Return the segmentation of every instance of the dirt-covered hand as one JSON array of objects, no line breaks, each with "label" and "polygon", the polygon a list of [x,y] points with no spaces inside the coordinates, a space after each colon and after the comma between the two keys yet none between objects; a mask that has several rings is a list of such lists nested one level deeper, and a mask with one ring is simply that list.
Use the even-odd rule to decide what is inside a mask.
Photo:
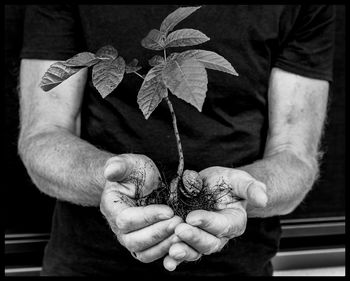
[{"label": "dirt-covered hand", "polygon": [[123,154],[112,158],[107,161],[104,174],[106,179],[106,184],[101,197],[100,209],[121,244],[128,249],[135,258],[145,263],[151,262],[164,256],[168,251],[174,234],[174,230],[177,225],[183,221],[180,217],[175,216],[171,208],[165,205],[151,205],[143,207],[137,207],[135,203],[135,197],[147,195],[157,188],[160,182],[159,172],[152,160],[143,155],[127,154]]},{"label": "dirt-covered hand", "polygon": [[169,254],[165,258],[163,262],[165,268],[169,270],[174,270],[182,261],[193,261],[198,259],[203,255],[208,255],[220,251],[230,239],[242,235],[245,231],[247,220],[247,215],[246,208],[248,204],[258,207],[263,207],[267,204],[266,188],[264,184],[256,180],[247,173],[240,170],[221,167],[211,167],[199,172],[202,178],[206,187],[213,191],[216,195],[217,199],[216,210],[212,211],[198,210],[192,211],[186,218],[186,223],[182,223],[177,226],[175,230],[176,237],[173,239],[173,243],[169,250]]}]

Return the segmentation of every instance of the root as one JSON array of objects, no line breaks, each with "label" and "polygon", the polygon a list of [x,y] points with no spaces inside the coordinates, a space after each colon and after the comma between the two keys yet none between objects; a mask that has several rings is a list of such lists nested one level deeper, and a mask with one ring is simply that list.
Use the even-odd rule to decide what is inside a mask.
[{"label": "root", "polygon": [[[172,208],[175,214],[185,220],[189,213],[195,210],[200,210],[213,211],[218,210],[218,205],[225,196],[229,196],[231,202],[242,200],[234,195],[232,190],[228,184],[222,179],[219,180],[214,187],[208,187],[205,183],[197,194],[189,198],[184,192],[179,192],[184,189],[184,187],[182,178],[176,177],[171,181],[170,186],[160,181],[159,187],[147,196],[136,199],[136,206],[146,206],[152,204],[165,204]],[[177,183],[177,187],[173,185]]]}]

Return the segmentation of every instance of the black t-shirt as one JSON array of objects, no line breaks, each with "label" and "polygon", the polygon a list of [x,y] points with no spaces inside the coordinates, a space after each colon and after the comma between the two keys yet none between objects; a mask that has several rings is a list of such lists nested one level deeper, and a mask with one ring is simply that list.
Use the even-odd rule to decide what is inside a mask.
[{"label": "black t-shirt", "polygon": [[[333,24],[334,18],[333,8],[326,6],[260,6],[256,5],[226,6],[208,6],[203,7],[177,25],[175,29],[192,28],[204,32],[211,40],[194,48],[214,51],[226,58],[239,73],[239,77],[208,69],[208,90],[202,113],[174,96],[170,97],[175,109],[184,152],[185,168],[199,171],[210,166],[238,167],[262,158],[268,127],[267,110],[268,106],[267,93],[270,71],[274,66],[307,77],[332,81]],[[162,260],[149,264],[144,264],[132,258],[129,252],[118,243],[98,208],[81,207],[57,200],[53,223],[53,228],[50,241],[46,249],[44,263],[44,275],[114,275],[124,271],[178,275],[272,275],[270,259],[277,253],[280,234],[279,221],[277,217],[262,219],[249,219],[246,231],[241,237],[231,240],[222,251],[202,258],[199,262],[183,263],[172,273],[166,273],[162,266]],[[127,62],[137,58],[143,68],[140,72],[144,74],[149,70],[148,59],[159,53],[143,48],[140,42],[152,28],[158,29],[163,19],[179,6],[174,5],[134,6],[83,6],[58,5],[54,6],[32,6],[27,9],[24,42],[21,58],[64,60],[81,51],[95,52],[101,47],[110,43]],[[137,94],[142,82],[136,75],[127,75],[115,91],[105,99],[101,98],[91,82],[87,84],[82,107],[82,124],[81,137],[100,148],[115,153],[138,153],[147,155],[156,163],[168,180],[175,174],[178,162],[176,144],[172,129],[171,117],[166,104],[162,102],[146,121],[137,105]],[[178,48],[173,51],[181,51],[187,48]]]}]

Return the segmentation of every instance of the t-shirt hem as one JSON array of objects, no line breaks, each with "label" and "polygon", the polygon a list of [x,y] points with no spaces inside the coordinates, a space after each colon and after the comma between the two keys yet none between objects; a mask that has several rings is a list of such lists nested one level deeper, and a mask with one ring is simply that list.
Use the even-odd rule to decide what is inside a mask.
[{"label": "t-shirt hem", "polygon": [[296,74],[310,78],[316,79],[325,80],[329,82],[333,82],[333,78],[332,74],[323,72],[316,71],[316,70],[299,65],[289,62],[281,61],[279,61],[274,64],[274,66],[282,69],[283,70]]},{"label": "t-shirt hem", "polygon": [[70,51],[64,52],[54,53],[50,51],[30,52],[32,51],[22,51],[20,54],[20,58],[23,59],[34,59],[53,60],[66,60],[70,58],[76,54],[76,52]]}]

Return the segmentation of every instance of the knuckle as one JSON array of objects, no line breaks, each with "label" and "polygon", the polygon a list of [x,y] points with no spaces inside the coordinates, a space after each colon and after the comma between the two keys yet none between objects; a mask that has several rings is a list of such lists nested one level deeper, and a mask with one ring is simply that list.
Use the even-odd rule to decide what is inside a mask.
[{"label": "knuckle", "polygon": [[240,236],[245,232],[246,225],[245,227],[245,224],[244,224],[237,228],[238,230],[237,229],[237,234],[235,235]]},{"label": "knuckle", "polygon": [[117,238],[120,244],[125,247],[127,248],[124,237],[123,235],[117,235]]},{"label": "knuckle", "polygon": [[151,238],[152,243],[153,241],[156,242],[162,240],[164,236],[164,233],[161,231],[154,231],[156,232],[152,233]]},{"label": "knuckle", "polygon": [[220,242],[220,247],[218,251],[221,251],[227,243],[229,240],[229,238],[222,238]]},{"label": "knuckle", "polygon": [[198,235],[193,235],[192,233],[191,240],[192,240],[194,244],[200,244],[202,240],[200,236]]},{"label": "knuckle", "polygon": [[224,229],[219,235],[217,235],[218,238],[229,237],[234,236],[235,234],[235,226],[231,224],[228,224]]},{"label": "knuckle", "polygon": [[229,222],[226,232],[227,235],[223,235],[223,237],[233,238],[241,235],[245,232],[246,227],[247,217],[246,212],[240,209],[236,209],[236,214],[234,224],[233,222]]},{"label": "knuckle", "polygon": [[215,220],[210,218],[203,218],[201,221],[201,228],[207,229],[206,228],[214,227],[213,222],[215,222]]},{"label": "knuckle", "polygon": [[238,224],[237,227],[237,234],[238,236],[242,235],[245,231],[246,227],[246,213],[245,215],[241,217],[241,219]]},{"label": "knuckle", "polygon": [[217,251],[217,247],[216,243],[214,244],[208,245],[206,250],[201,253],[204,255],[209,255]]},{"label": "knuckle", "polygon": [[216,243],[215,241],[214,247],[213,245],[212,250],[211,252],[214,253],[220,251],[222,247],[221,242],[219,239]]},{"label": "knuckle", "polygon": [[200,234],[201,233],[195,233],[197,232],[193,229],[188,229],[190,230],[186,230],[186,232],[182,236],[184,239],[185,240],[190,242],[194,244],[200,244],[202,238]]},{"label": "knuckle", "polygon": [[214,251],[213,252],[212,248],[211,248],[206,251],[202,252],[203,255],[209,255],[213,253]]},{"label": "knuckle", "polygon": [[146,224],[150,225],[154,223],[155,219],[153,214],[149,214],[148,212],[144,212],[143,215],[143,220],[144,220]]},{"label": "knuckle", "polygon": [[128,223],[127,218],[126,219],[123,215],[119,215],[116,219],[116,226],[119,228],[117,229],[124,230],[127,228]]},{"label": "knuckle", "polygon": [[134,251],[136,251],[136,247],[135,242],[131,239],[128,238],[128,236],[121,236],[122,242],[123,240],[123,245],[130,251],[136,252]]}]

